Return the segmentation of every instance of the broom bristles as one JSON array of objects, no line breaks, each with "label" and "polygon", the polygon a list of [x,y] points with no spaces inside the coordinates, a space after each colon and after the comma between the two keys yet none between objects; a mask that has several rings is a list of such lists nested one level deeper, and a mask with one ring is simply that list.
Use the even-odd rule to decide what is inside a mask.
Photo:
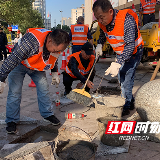
[{"label": "broom bristles", "polygon": [[91,103],[92,99],[83,95],[76,92],[71,91],[67,96],[67,98],[68,98],[75,102],[84,106],[87,106]]}]

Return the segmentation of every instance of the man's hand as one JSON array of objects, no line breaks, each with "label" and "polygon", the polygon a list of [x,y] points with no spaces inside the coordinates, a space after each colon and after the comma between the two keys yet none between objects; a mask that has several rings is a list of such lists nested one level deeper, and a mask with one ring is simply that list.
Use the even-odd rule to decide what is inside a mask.
[{"label": "man's hand", "polygon": [[102,44],[98,44],[96,48],[96,59],[98,56],[102,56]]},{"label": "man's hand", "polygon": [[92,88],[93,88],[93,84],[94,85],[90,80],[88,80],[87,85],[87,87]]},{"label": "man's hand", "polygon": [[83,82],[82,84],[81,82],[77,84],[76,88],[79,89],[83,86]]},{"label": "man's hand", "polygon": [[6,83],[5,82],[1,82],[0,80],[0,93],[3,93],[4,89],[4,88],[6,85]]},{"label": "man's hand", "polygon": [[105,75],[111,74],[111,78],[112,77],[118,76],[117,75],[119,71],[120,66],[121,68],[121,64],[114,62],[112,62],[109,68],[105,71]]},{"label": "man's hand", "polygon": [[56,85],[57,88],[60,82],[60,79],[58,75],[58,72],[52,72],[52,80],[51,85]]}]

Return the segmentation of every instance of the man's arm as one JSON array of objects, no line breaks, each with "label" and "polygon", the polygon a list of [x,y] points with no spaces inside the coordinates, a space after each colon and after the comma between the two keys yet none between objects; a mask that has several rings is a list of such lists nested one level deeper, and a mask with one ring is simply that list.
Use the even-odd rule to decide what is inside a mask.
[{"label": "man's arm", "polygon": [[3,82],[4,82],[10,72],[24,60],[28,58],[38,52],[39,48],[39,44],[36,38],[30,33],[26,33],[22,38],[20,44],[17,43],[14,47],[12,52],[3,63],[0,69],[0,81]]},{"label": "man's arm", "polygon": [[88,79],[86,78],[80,74],[78,68],[78,64],[77,60],[73,57],[72,57],[69,62],[69,66],[71,70],[75,77],[76,76],[82,83],[86,83],[84,82]]},{"label": "man's arm", "polygon": [[158,0],[156,0],[156,4],[160,5],[160,1]]},{"label": "man's arm", "polygon": [[101,28],[100,27],[100,32],[99,39],[97,41],[98,44],[102,44],[102,45],[106,42],[106,38],[105,34]]},{"label": "man's arm", "polygon": [[93,38],[89,29],[88,27],[88,29],[87,37],[89,41],[93,46]]},{"label": "man's arm", "polygon": [[142,6],[141,1],[140,3],[139,14],[142,14],[143,9]]},{"label": "man's arm", "polygon": [[70,29],[69,36],[70,41],[72,41],[72,34]]},{"label": "man's arm", "polygon": [[122,64],[129,59],[130,59],[130,58],[132,55],[135,48],[135,37],[136,33],[138,38],[138,29],[137,29],[135,20],[132,16],[128,14],[127,16],[126,14],[126,18],[124,24],[124,40],[125,44],[123,52],[121,55],[117,55],[117,63]]}]

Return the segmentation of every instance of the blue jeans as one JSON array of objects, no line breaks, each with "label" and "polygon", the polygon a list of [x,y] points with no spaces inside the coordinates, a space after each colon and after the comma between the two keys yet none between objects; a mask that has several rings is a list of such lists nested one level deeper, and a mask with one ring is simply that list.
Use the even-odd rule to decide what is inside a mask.
[{"label": "blue jeans", "polygon": [[125,102],[124,109],[129,109],[130,105],[134,102],[134,97],[133,99],[132,91],[134,83],[134,81],[135,71],[141,60],[142,55],[143,51],[143,49],[139,49],[138,51],[137,49],[137,53],[131,56],[130,59],[123,64],[122,65],[120,69],[118,74],[118,78],[121,88],[122,97],[126,98],[125,99]]},{"label": "blue jeans", "polygon": [[81,51],[82,45],[72,45],[72,54],[76,52],[77,52]]},{"label": "blue jeans", "polygon": [[11,122],[18,122],[20,119],[20,107],[22,92],[22,87],[24,78],[26,73],[28,74],[36,85],[38,102],[39,110],[42,117],[45,118],[50,116],[53,115],[53,112],[51,111],[52,103],[50,99],[49,90],[49,86],[47,80],[45,71],[39,71],[31,70],[23,65],[21,64],[20,64],[10,72],[9,77],[8,75],[9,88],[7,100],[6,111],[6,123]]}]

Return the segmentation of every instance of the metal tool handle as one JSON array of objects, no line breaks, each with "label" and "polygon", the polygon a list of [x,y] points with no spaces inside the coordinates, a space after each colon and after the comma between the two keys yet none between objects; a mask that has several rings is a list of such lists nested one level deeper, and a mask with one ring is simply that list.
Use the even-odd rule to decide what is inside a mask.
[{"label": "metal tool handle", "polygon": [[89,74],[84,86],[83,88],[84,90],[90,77],[96,63],[99,57],[99,55],[98,55],[95,62],[94,63],[94,64],[90,72],[90,74]]}]

